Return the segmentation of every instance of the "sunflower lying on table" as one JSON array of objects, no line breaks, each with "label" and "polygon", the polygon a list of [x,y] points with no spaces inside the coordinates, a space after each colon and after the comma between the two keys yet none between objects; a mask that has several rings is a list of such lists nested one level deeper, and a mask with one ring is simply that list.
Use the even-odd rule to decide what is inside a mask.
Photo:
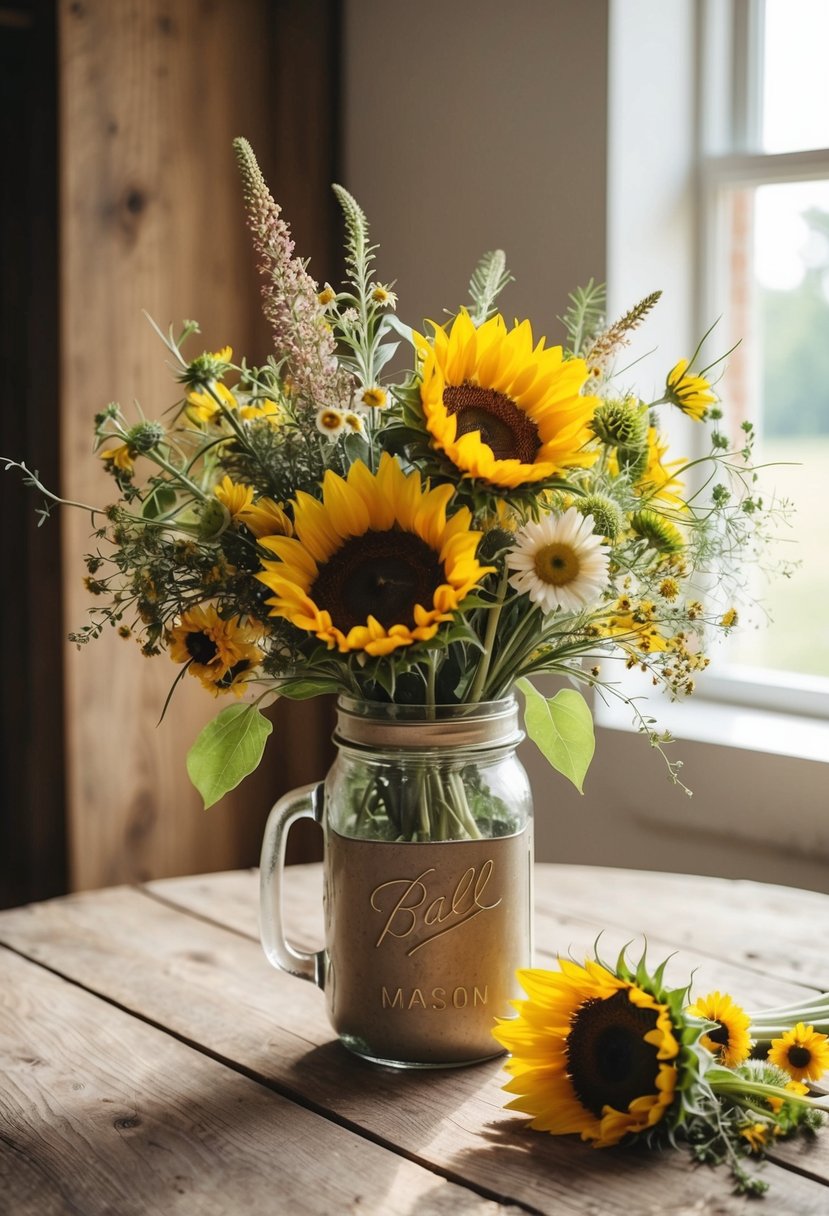
[{"label": "sunflower lying on table", "polygon": [[643,1139],[651,1146],[686,1144],[697,1161],[729,1164],[737,1191],[762,1195],[768,1185],[746,1169],[745,1157],[761,1158],[773,1140],[800,1132],[813,1133],[824,1124],[829,1098],[811,1096],[804,1080],[818,1081],[829,1063],[829,993],[800,1005],[747,1014],[726,994],[715,992],[688,1004],[689,987],[670,989],[663,984],[664,963],[650,975],[644,956],[632,969],[623,950],[614,968],[596,958],[581,965],[569,959],[558,959],[558,970],[530,969],[517,973],[528,999],[514,1002],[518,1017],[499,1020],[493,1035],[512,1054],[506,1065],[513,1078],[503,1087],[515,1096],[507,1107],[531,1116],[530,1128],[556,1135],[575,1134],[599,1149]]}]

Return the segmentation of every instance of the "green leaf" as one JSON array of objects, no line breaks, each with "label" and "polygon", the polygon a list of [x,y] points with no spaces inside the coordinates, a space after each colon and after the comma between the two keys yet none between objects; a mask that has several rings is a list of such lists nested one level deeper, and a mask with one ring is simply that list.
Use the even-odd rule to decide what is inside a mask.
[{"label": "green leaf", "polygon": [[573,689],[562,689],[552,698],[546,699],[525,679],[519,679],[516,684],[525,696],[524,721],[527,733],[554,769],[570,780],[579,791],[583,794],[583,782],[594,753],[595,741],[591,711],[583,696]]},{"label": "green leaf", "polygon": [[310,678],[288,681],[280,684],[278,688],[279,694],[289,699],[299,700],[310,699],[320,695],[335,693],[340,687],[336,681],[323,678]]},{"label": "green leaf", "polygon": [[210,807],[236,786],[257,767],[262,757],[266,741],[273,729],[272,724],[254,705],[235,704],[221,711],[218,716],[203,728],[187,756],[187,770],[191,781],[203,798],[205,808]]}]

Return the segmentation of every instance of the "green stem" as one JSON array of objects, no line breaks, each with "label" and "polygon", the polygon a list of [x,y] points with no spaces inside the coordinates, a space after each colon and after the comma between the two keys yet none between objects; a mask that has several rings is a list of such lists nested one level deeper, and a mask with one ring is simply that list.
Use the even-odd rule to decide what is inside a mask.
[{"label": "green stem", "polygon": [[427,772],[420,784],[419,797],[419,833],[421,841],[427,841],[431,839],[430,793],[429,786],[429,775]]},{"label": "green stem", "polygon": [[427,716],[430,720],[434,720],[436,716],[436,662],[434,652],[430,652],[426,661],[427,672],[426,693],[426,700]]},{"label": "green stem", "polygon": [[22,462],[18,462],[4,457],[0,457],[6,470],[17,467],[25,476],[24,485],[26,481],[52,501],[60,505],[76,507],[89,512],[92,516],[105,514],[104,509],[73,500],[63,499],[46,488],[36,475]]},{"label": "green stem", "polygon": [[799,1021],[812,1026],[815,1032],[825,1034],[829,1033],[829,1021],[819,1021],[808,1016],[795,1018],[791,1021],[785,1021],[779,1024],[752,1024],[750,1028],[753,1038],[760,1041],[768,1041],[772,1038],[780,1036],[793,1029],[794,1024]]},{"label": "green stem", "polygon": [[732,1079],[711,1079],[709,1082],[714,1093],[725,1095],[739,1102],[742,1096],[756,1095],[762,1098],[773,1097],[800,1104],[824,1111],[829,1112],[829,1096],[817,1098],[798,1094],[778,1086],[753,1081],[736,1076]]},{"label": "green stem", "polygon": [[194,494],[202,502],[208,500],[210,496],[188,477],[185,472],[166,460],[157,449],[153,450],[145,454],[151,461],[167,471]]},{"label": "green stem", "polygon": [[754,1012],[746,1011],[754,1027],[770,1021],[777,1022],[792,1015],[798,1021],[807,1021],[809,1016],[800,1016],[815,1013],[825,1014],[829,1018],[829,993],[823,993],[812,1000],[796,1003],[790,1005],[773,1007]]},{"label": "green stem", "polygon": [[470,838],[475,839],[481,839],[481,833],[470,810],[466,796],[466,791],[460,774],[456,772],[447,773],[446,780],[454,802],[454,808],[461,824]]},{"label": "green stem", "polygon": [[[490,679],[492,686],[496,688],[504,681],[504,673],[510,664],[514,668],[522,662],[527,648],[527,640],[530,639],[530,653],[538,647],[539,640],[535,633],[537,625],[537,609],[533,608],[518,625],[499,652],[498,658],[491,668]],[[516,665],[516,653],[520,656]],[[504,682],[512,683],[512,679]]]},{"label": "green stem", "polygon": [[237,438],[245,449],[249,451],[249,447],[244,430],[234,413],[210,383],[206,387],[208,392],[219,407],[221,412],[232,428]]},{"label": "green stem", "polygon": [[508,585],[509,570],[505,563],[498,588],[496,601],[489,610],[489,616],[484,638],[484,651],[479,662],[475,677],[468,700],[473,703],[479,701],[486,681],[492,659],[492,655],[497,628],[507,591]]}]

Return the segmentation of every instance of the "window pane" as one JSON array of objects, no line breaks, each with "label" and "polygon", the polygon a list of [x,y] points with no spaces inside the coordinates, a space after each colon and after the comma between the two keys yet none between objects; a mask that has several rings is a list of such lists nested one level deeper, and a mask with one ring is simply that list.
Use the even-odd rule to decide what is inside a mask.
[{"label": "window pane", "polygon": [[825,0],[766,0],[762,73],[762,149],[768,152],[782,152],[829,147],[829,73],[826,66],[827,48],[829,44],[829,2]]},{"label": "window pane", "polygon": [[734,336],[744,340],[733,356],[722,389],[732,433],[741,419],[750,416],[759,429],[758,461],[782,461],[788,464],[762,473],[762,484],[795,504],[791,528],[781,530],[793,543],[778,547],[780,555],[799,559],[802,564],[792,577],[759,582],[754,587],[775,619],[771,627],[745,631],[735,642],[730,656],[740,663],[829,677],[829,515],[825,490],[829,483],[829,181],[764,186],[754,191],[735,191],[731,200],[731,249],[729,319]]}]

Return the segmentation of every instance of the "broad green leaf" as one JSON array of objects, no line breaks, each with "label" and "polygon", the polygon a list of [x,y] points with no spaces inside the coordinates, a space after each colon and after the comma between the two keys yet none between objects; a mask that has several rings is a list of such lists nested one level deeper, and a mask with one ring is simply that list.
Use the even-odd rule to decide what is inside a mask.
[{"label": "broad green leaf", "polygon": [[595,741],[591,711],[583,696],[574,689],[562,689],[551,699],[546,699],[525,679],[519,679],[516,684],[525,696],[524,721],[527,733],[554,769],[570,780],[579,791],[583,794],[583,782],[594,753]]},{"label": "broad green leaf", "polygon": [[235,704],[221,711],[218,716],[203,728],[187,756],[187,770],[191,781],[203,798],[205,808],[210,807],[236,786],[259,765],[268,736],[273,731],[272,723],[253,705]]},{"label": "broad green leaf", "polygon": [[374,365],[375,372],[379,372],[392,358],[399,347],[399,342],[394,342],[390,343],[384,343],[377,348],[375,356]]}]

